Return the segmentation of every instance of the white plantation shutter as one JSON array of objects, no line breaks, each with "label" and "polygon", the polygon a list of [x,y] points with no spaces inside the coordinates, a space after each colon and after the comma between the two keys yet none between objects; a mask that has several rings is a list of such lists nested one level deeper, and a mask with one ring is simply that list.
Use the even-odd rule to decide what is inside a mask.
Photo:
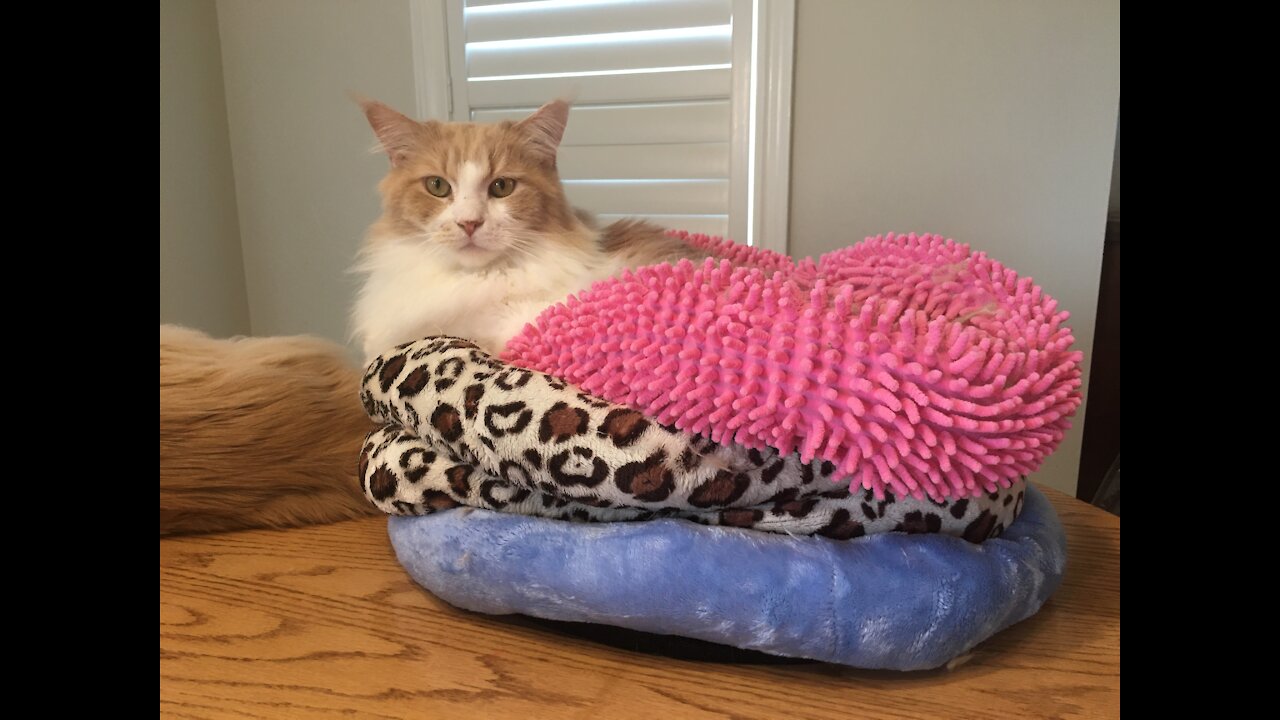
[{"label": "white plantation shutter", "polygon": [[726,236],[729,230],[732,135],[733,47],[732,0],[538,0],[519,2],[467,0],[462,11],[464,72],[453,71],[454,118],[486,122],[524,117],[543,103],[560,96],[575,102],[559,155],[559,169],[571,202],[598,215],[604,224],[622,217],[644,217],[668,227]]},{"label": "white plantation shutter", "polygon": [[559,155],[559,168],[571,201],[608,222],[624,217],[645,217],[667,227],[727,236],[786,253],[789,182],[791,80],[795,0],[411,0],[419,116],[459,120],[490,121],[522,118],[550,99],[565,98],[575,102]]}]

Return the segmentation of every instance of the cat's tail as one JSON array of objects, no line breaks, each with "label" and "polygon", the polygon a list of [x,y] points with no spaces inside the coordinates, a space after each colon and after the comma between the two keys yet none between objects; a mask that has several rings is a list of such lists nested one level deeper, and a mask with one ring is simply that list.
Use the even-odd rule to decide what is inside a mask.
[{"label": "cat's tail", "polygon": [[305,336],[219,340],[183,327],[160,325],[160,535],[264,527],[284,527],[341,520],[379,513],[363,496],[357,480],[358,453],[363,438],[373,426],[359,403],[360,374],[337,345]]}]

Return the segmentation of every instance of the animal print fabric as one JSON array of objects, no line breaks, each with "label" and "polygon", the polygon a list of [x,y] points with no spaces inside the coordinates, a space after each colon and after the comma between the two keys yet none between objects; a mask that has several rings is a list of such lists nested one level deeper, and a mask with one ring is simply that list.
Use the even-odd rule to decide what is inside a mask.
[{"label": "animal print fabric", "polygon": [[1022,509],[1025,478],[998,492],[940,502],[850,489],[848,478],[835,477],[832,462],[801,463],[797,453],[781,457],[776,451],[727,446],[659,424],[635,410],[586,395],[554,377],[500,362],[468,341],[449,337],[433,337],[401,346],[375,359],[366,370],[361,396],[367,414],[384,425],[367,436],[358,464],[363,492],[380,510],[397,515],[419,515],[461,506],[576,521],[603,522],[678,517],[709,525],[724,525],[770,532],[847,539],[880,532],[947,533],[976,543],[1001,534]]}]

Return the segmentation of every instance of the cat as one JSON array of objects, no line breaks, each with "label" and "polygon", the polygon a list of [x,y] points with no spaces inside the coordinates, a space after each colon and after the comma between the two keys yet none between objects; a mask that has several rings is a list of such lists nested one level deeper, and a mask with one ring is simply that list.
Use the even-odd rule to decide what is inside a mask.
[{"label": "cat", "polygon": [[315,338],[289,337],[214,339],[195,330],[161,324],[160,331],[160,535],[234,530],[258,527],[286,527],[353,518],[373,514],[355,479],[358,452],[365,434],[374,429],[358,399],[360,375],[342,346]]},{"label": "cat", "polygon": [[357,268],[367,277],[354,308],[353,325],[366,359],[400,343],[436,333],[469,338],[494,355],[545,308],[627,267],[705,255],[654,225],[634,220],[617,222],[601,230],[569,205],[557,172],[556,155],[568,118],[569,104],[556,99],[521,121],[492,124],[417,122],[378,102],[366,101],[361,105],[392,165],[381,185],[383,215],[371,228]]},{"label": "cat", "polygon": [[[545,308],[624,268],[707,255],[649,223],[629,219],[598,229],[590,216],[569,206],[557,172],[556,155],[568,120],[568,103],[554,100],[521,121],[491,124],[418,122],[380,103],[365,100],[361,106],[391,164],[381,184],[382,215],[370,228],[356,268],[365,278],[353,310],[353,332],[367,360],[401,343],[437,333],[469,338],[494,354]],[[355,468],[360,442],[372,426],[358,402],[360,370],[349,363],[341,346],[312,338],[287,337],[217,340],[185,328],[160,326],[160,535],[302,525],[379,514],[358,488]]]}]

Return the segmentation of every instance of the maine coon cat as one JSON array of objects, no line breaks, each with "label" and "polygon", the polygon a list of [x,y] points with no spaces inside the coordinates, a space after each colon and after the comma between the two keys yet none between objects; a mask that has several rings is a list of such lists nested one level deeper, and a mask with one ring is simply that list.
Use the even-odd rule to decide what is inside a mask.
[{"label": "maine coon cat", "polygon": [[399,343],[435,333],[467,337],[495,354],[543,309],[626,267],[704,255],[677,239],[665,237],[663,229],[645,222],[624,221],[599,229],[569,205],[557,172],[556,157],[570,111],[566,102],[552,101],[522,121],[492,124],[417,122],[377,102],[362,103],[367,117],[392,165],[379,187],[383,198],[383,215],[369,231],[357,268],[367,276],[354,310],[354,329],[367,359]]},{"label": "maine coon cat", "polygon": [[360,372],[349,361],[345,348],[330,342],[308,337],[273,337],[221,340],[178,326],[160,325],[160,534],[224,531],[255,527],[284,527],[347,519],[373,514],[355,479],[357,454],[365,434],[374,428],[359,403]]},{"label": "maine coon cat", "polygon": [[[363,102],[364,111],[392,165],[381,186],[383,214],[371,227],[356,267],[366,276],[353,313],[355,333],[367,358],[400,343],[436,333],[468,337],[494,353],[545,308],[626,267],[705,255],[647,222],[623,221],[601,229],[569,206],[557,173],[555,156],[567,122],[568,104],[556,100],[517,123],[488,124],[417,122],[377,102]],[[379,512],[363,498],[354,472],[359,446],[372,425],[357,400],[360,374],[337,345],[309,338],[280,337],[219,340],[185,329],[162,325],[160,336],[160,535],[330,522]]]}]

